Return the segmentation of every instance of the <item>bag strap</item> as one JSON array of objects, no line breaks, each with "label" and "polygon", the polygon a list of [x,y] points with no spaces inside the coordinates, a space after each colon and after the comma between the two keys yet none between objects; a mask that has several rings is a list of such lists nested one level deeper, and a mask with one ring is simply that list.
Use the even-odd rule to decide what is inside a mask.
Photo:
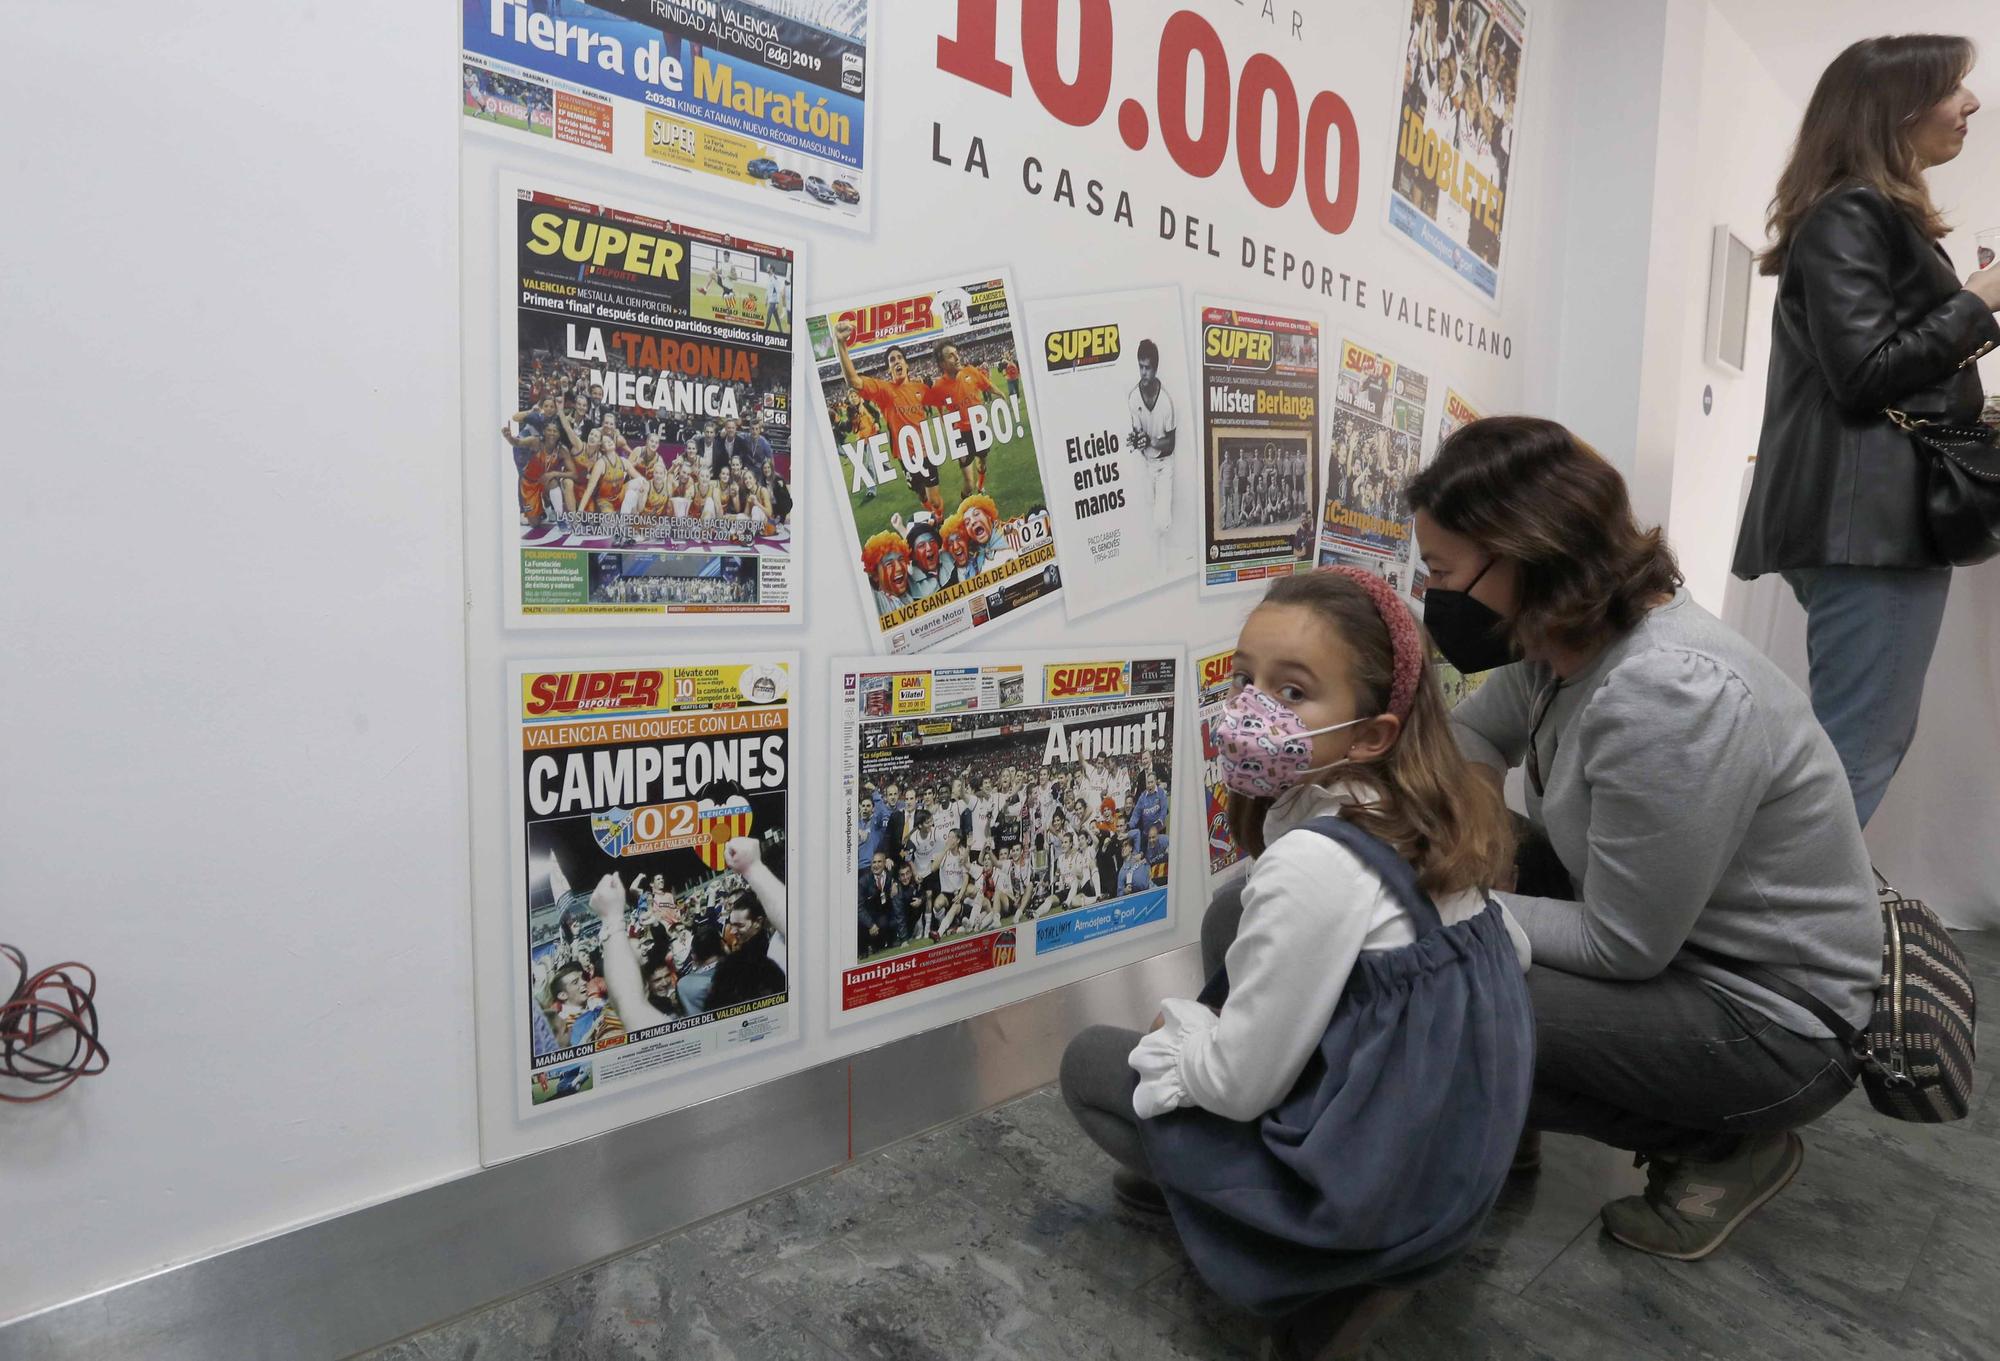
[{"label": "bag strap", "polygon": [[1822,1022],[1834,1037],[1849,1048],[1859,1051],[1864,1041],[1863,1034],[1817,997],[1764,967],[1737,960],[1689,942],[1682,947],[1685,953],[1755,984],[1795,1004]]},{"label": "bag strap", "polygon": [[[1303,828],[1323,835],[1347,848],[1380,878],[1416,920],[1418,938],[1443,930],[1442,919],[1428,894],[1419,885],[1414,871],[1406,861],[1379,839],[1333,814],[1304,823]],[[1195,998],[1200,1003],[1215,1009],[1223,1005],[1230,993],[1226,964],[1220,965]]]},{"label": "bag strap", "polygon": [[[1961,468],[1965,466],[1948,447],[1938,444],[1936,436],[1956,438],[1971,444],[1993,445],[1996,437],[1994,429],[1982,425],[1968,426],[1955,424],[1947,420],[1915,417],[1900,409],[1885,408],[1882,414],[1900,429],[1909,434],[1923,448],[1953,459]],[[1966,468],[1971,475],[1992,480],[1993,474]]]},{"label": "bag strap", "polygon": [[1398,854],[1378,838],[1336,815],[1327,815],[1308,821],[1302,827],[1329,838],[1347,849],[1381,880],[1416,920],[1416,933],[1419,939],[1443,930],[1442,920],[1431,898],[1419,885],[1414,869]]}]

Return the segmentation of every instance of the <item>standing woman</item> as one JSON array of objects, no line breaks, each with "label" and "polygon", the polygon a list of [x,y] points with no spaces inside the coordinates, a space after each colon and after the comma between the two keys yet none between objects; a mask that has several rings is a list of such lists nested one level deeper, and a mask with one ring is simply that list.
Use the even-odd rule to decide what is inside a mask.
[{"label": "standing woman", "polygon": [[1931,545],[1925,515],[1926,461],[1884,411],[1893,409],[1967,425],[1977,421],[1984,397],[1974,361],[2000,344],[2000,265],[1979,271],[1961,285],[1938,241],[1948,231],[1929,196],[1923,172],[1960,154],[1977,100],[1962,84],[1974,64],[1974,46],[1961,36],[1912,35],[1864,40],[1846,49],[1821,76],[1771,206],[1762,272],[1780,278],[1762,434],[1732,570],[1745,579],[1778,571],[1807,611],[1811,704],[1840,756],[1862,825],[1868,823],[1914,736],[1925,677],[1945,607],[1951,572]]}]

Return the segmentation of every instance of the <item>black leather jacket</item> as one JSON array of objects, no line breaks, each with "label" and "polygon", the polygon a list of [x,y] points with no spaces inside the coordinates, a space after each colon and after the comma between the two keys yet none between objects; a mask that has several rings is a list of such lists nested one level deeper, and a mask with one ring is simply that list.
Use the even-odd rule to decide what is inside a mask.
[{"label": "black leather jacket", "polygon": [[1924,509],[1925,465],[1906,434],[1881,414],[1887,406],[1970,424],[1980,413],[1984,395],[1974,361],[2000,344],[2000,324],[1983,301],[1962,286],[1946,254],[1880,192],[1854,184],[1829,193],[1798,227],[1785,264],[1776,301],[1764,420],[1752,486],[1732,566],[1739,577],[1818,566],[1934,567],[1944,565],[1931,546]]}]

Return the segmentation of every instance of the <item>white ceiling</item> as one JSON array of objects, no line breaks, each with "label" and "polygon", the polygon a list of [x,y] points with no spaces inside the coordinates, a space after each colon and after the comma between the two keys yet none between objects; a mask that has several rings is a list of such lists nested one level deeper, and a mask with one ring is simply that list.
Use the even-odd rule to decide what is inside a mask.
[{"label": "white ceiling", "polygon": [[1931,32],[1966,35],[1982,47],[1984,56],[1968,84],[1994,116],[2000,114],[2000,25],[2000,0],[1899,0],[1891,6],[1878,0],[1712,0],[1714,7],[1751,46],[1786,93],[1803,108],[1823,68],[1847,45],[1862,38],[1890,33]]}]

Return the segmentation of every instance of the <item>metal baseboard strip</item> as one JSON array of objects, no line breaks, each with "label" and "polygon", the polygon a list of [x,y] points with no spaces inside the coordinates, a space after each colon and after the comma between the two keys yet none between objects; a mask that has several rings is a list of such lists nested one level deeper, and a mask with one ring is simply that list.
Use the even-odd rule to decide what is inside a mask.
[{"label": "metal baseboard strip", "polygon": [[1188,992],[1199,983],[1198,947],[1190,945],[964,1021],[544,1153],[513,1161],[171,1269],[0,1326],[0,1358],[213,1361],[217,1358],[339,1358],[362,1352],[506,1298],[832,1168],[932,1126],[981,1110],[1053,1080],[1066,1040],[1090,1023],[1134,1024],[1164,995]]}]

